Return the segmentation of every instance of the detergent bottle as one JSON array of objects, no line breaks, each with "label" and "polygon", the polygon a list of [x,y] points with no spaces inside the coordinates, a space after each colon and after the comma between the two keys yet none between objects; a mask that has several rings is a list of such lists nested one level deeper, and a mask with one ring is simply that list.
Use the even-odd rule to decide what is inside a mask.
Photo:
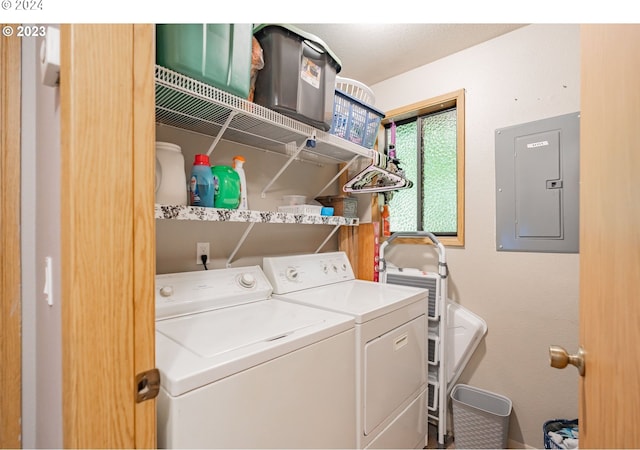
[{"label": "detergent bottle", "polygon": [[243,156],[238,156],[233,157],[233,167],[238,174],[240,178],[240,204],[237,209],[243,210],[248,210],[247,190],[246,177],[243,166],[245,159]]},{"label": "detergent bottle", "polygon": [[208,155],[204,154],[196,154],[193,165],[189,185],[190,206],[214,207],[214,192],[215,188],[213,176],[210,165]]}]

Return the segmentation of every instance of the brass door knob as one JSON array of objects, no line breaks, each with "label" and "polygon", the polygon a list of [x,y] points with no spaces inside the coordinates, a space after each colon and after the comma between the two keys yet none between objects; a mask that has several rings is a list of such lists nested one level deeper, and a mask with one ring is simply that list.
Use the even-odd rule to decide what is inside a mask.
[{"label": "brass door knob", "polygon": [[584,377],[585,371],[585,361],[584,359],[585,353],[582,347],[579,347],[577,354],[571,355],[562,347],[553,345],[549,347],[550,366],[555,368],[562,369],[570,364],[575,366],[578,370],[580,375]]}]

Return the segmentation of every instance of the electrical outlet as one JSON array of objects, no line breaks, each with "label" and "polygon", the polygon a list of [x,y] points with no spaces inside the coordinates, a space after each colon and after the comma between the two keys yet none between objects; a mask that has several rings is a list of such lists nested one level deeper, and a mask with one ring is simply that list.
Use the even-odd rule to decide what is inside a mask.
[{"label": "electrical outlet", "polygon": [[197,255],[197,264],[203,264],[201,257],[202,255],[206,255],[207,257],[207,261],[209,260],[209,256],[210,246],[209,242],[198,242],[196,251]]}]

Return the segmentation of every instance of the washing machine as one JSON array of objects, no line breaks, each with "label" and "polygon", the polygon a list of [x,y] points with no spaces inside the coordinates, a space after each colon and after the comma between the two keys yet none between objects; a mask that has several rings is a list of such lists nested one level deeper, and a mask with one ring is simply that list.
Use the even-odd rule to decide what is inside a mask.
[{"label": "washing machine", "polygon": [[259,266],[156,275],[156,361],[161,377],[161,387],[157,402],[158,447],[167,448],[352,448],[356,445],[355,426],[355,348],[355,322],[352,316],[283,301],[271,298],[272,287]]},{"label": "washing machine", "polygon": [[349,260],[344,251],[312,254],[269,257],[263,259],[263,269],[273,287],[273,297],[296,304],[349,315],[355,319],[356,387],[356,448],[423,448],[427,442],[427,416],[426,405],[427,369],[426,358],[428,289],[356,280]]}]

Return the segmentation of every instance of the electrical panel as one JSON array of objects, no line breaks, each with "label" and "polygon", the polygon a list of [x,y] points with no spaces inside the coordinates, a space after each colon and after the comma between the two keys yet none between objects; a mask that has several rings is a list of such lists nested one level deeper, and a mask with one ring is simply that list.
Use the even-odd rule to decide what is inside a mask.
[{"label": "electrical panel", "polygon": [[496,246],[498,251],[577,253],[579,249],[579,119],[581,115],[578,112],[499,129],[495,133],[496,195]]}]

